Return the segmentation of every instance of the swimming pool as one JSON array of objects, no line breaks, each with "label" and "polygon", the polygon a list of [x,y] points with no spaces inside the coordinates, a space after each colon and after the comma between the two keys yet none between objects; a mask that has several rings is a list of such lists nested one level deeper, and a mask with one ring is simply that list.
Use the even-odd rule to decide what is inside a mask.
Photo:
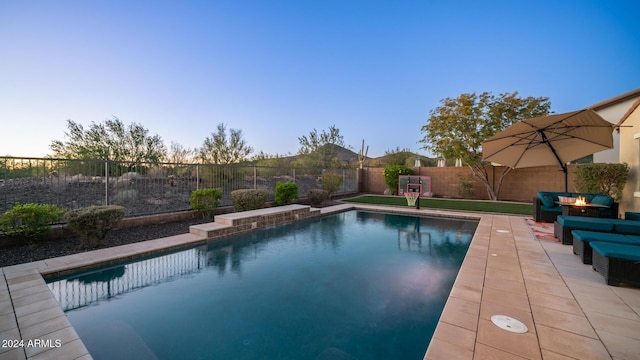
[{"label": "swimming pool", "polygon": [[48,285],[65,311],[68,318],[95,359],[110,358],[140,358],[285,359],[311,359],[339,354],[361,359],[422,359],[476,227],[477,221],[351,211],[237,236],[178,252],[59,279],[50,279]]}]

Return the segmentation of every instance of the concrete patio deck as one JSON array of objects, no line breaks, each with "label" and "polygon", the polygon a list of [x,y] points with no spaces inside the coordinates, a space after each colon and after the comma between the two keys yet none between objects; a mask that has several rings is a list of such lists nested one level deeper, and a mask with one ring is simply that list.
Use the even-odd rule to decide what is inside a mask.
[{"label": "concrete patio deck", "polygon": [[[607,286],[602,276],[592,270],[590,265],[583,265],[569,246],[535,240],[523,217],[381,206],[345,204],[321,209],[322,214],[354,209],[400,212],[410,214],[480,218],[480,222],[425,357],[431,359],[640,359],[640,290]],[[0,359],[92,359],[89,353],[53,297],[42,276],[90,266],[95,263],[129,258],[205,241],[201,236],[186,234],[177,236],[7,267],[0,268],[0,338],[3,342],[0,348]],[[516,334],[500,329],[491,323],[490,317],[497,314],[510,316],[524,322],[530,330],[526,334]],[[25,340],[22,344],[6,340]]]}]

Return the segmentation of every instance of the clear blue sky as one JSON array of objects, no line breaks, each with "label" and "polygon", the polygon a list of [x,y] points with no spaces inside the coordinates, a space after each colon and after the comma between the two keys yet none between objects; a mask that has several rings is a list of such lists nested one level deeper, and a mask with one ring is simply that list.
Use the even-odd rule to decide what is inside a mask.
[{"label": "clear blue sky", "polygon": [[576,110],[640,87],[640,30],[638,1],[547,0],[535,1],[364,1],[338,0],[316,1],[293,0],[129,1],[45,1],[1,0],[0,11],[0,155],[45,156],[53,140],[64,140],[67,118],[86,126],[116,116],[126,123],[136,122],[162,137],[167,147],[174,141],[191,148],[199,147],[219,122],[240,130],[253,149],[271,154],[296,153],[299,147],[298,137],[336,124],[347,144],[357,151],[363,138],[370,147],[369,156],[379,156],[399,146],[427,155],[418,142],[423,137],[419,130],[441,99],[471,92],[518,92],[523,96],[548,96],[556,113]]}]

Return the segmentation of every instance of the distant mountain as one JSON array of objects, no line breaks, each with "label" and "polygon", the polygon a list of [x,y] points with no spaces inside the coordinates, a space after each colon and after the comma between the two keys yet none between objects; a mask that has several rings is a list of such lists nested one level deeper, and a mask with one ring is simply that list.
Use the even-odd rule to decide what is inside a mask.
[{"label": "distant mountain", "polygon": [[[406,166],[412,167],[416,158],[423,160],[421,166],[436,166],[437,160],[426,156],[407,151],[394,153],[373,158],[371,157],[367,157],[366,166],[371,167],[383,167],[390,163],[396,164],[400,162],[404,161]],[[335,156],[343,165],[351,167],[356,167],[359,165],[358,158],[358,153],[344,147],[332,144],[326,144],[320,151],[333,152]],[[292,155],[288,156],[279,157],[280,164],[290,164],[298,160],[303,159],[305,155]]]},{"label": "distant mountain", "polygon": [[[436,160],[422,155],[411,152],[402,152],[400,153],[395,153],[373,158],[371,157],[367,157],[366,166],[373,167],[383,167],[389,163],[396,163],[401,160],[400,158],[406,159],[405,165],[413,167],[415,158],[420,158],[422,161],[422,166],[435,166]],[[328,147],[327,152],[335,152],[335,157],[338,158],[343,165],[352,166],[350,165],[356,166],[359,164],[358,157],[358,153],[346,148],[333,144],[328,144],[323,147]],[[284,161],[291,162],[300,159],[303,155],[292,155],[279,158]]]}]

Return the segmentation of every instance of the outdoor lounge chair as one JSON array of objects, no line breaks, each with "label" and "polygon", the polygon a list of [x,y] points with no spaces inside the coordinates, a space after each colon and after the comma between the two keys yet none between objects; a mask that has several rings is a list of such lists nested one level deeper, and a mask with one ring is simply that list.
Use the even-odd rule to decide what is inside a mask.
[{"label": "outdoor lounge chair", "polygon": [[601,242],[596,241],[590,243],[593,251],[593,269],[603,275],[607,284],[616,286],[625,285],[640,287],[640,246],[624,244]]},{"label": "outdoor lounge chair", "polygon": [[571,216],[559,215],[554,225],[554,236],[560,240],[562,244],[569,245],[573,244],[573,237],[571,232],[574,230],[583,230],[631,235],[640,235],[640,221],[636,220],[611,219],[605,218],[595,218],[575,216]]},{"label": "outdoor lounge chair", "polygon": [[574,230],[585,230],[597,232],[613,232],[614,228],[613,219],[592,218],[575,216],[559,216],[554,224],[554,236],[560,240],[563,245],[573,245],[573,237],[571,232]]},{"label": "outdoor lounge chair", "polygon": [[590,243],[595,241],[617,243],[640,246],[640,236],[609,233],[596,232],[580,230],[572,230],[573,244],[573,252],[580,257],[584,264],[592,264],[592,250]]}]

